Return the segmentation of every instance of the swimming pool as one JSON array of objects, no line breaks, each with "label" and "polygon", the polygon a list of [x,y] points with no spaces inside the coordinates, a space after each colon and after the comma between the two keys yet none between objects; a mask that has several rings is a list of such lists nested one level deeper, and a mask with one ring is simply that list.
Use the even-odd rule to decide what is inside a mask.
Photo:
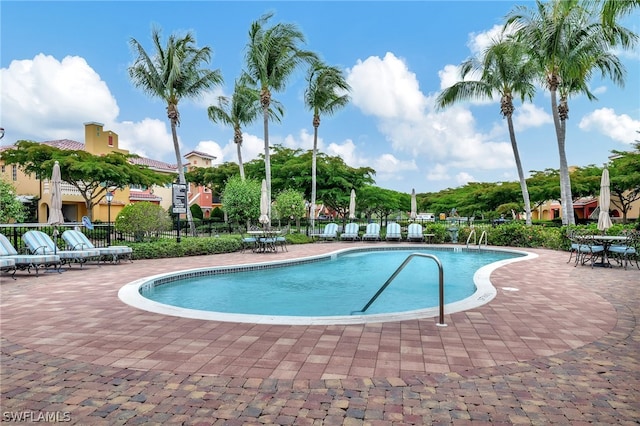
[{"label": "swimming pool", "polygon": [[[499,249],[484,250],[469,250],[458,247],[422,250],[415,247],[379,247],[344,249],[325,255],[309,257],[295,260],[215,268],[205,268],[149,277],[129,283],[120,290],[119,297],[126,303],[149,311],[178,316],[226,321],[281,324],[340,324],[374,322],[437,316],[437,283],[438,279],[437,266],[431,259],[414,258],[364,314],[349,315],[362,307],[409,254],[419,252],[431,253],[441,259],[444,267],[446,314],[484,304],[495,297],[495,290],[488,280],[490,272],[501,265],[533,256],[529,253]],[[241,300],[243,306],[219,304]],[[210,296],[203,296],[202,289],[213,290]],[[366,267],[364,260],[372,261],[375,267]],[[311,295],[306,299],[299,297]]]}]

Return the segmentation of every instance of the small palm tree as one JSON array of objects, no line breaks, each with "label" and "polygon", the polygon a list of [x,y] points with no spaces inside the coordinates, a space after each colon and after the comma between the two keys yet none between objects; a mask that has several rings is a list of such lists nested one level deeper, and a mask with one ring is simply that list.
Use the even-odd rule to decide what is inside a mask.
[{"label": "small palm tree", "polygon": [[[177,127],[180,123],[180,114],[178,108],[179,101],[183,98],[197,98],[204,92],[222,83],[223,79],[219,70],[211,70],[200,67],[204,63],[210,63],[211,51],[209,47],[197,48],[194,36],[189,32],[182,37],[172,34],[163,48],[161,41],[161,30],[153,27],[152,38],[154,51],[151,57],[139,42],[132,38],[129,43],[136,55],[133,65],[129,67],[128,71],[133,84],[148,94],[159,98],[166,102],[167,115],[170,122],[180,184],[186,184],[178,140]],[[195,229],[189,208],[187,208],[187,217],[193,234]]]},{"label": "small palm tree", "polygon": [[271,173],[268,122],[271,115],[270,110],[272,99],[272,91],[283,91],[288,80],[296,69],[303,63],[310,63],[318,58],[314,53],[301,49],[300,45],[306,41],[302,32],[294,24],[279,23],[270,27],[266,27],[273,14],[268,13],[252,23],[249,32],[249,41],[246,47],[245,57],[246,61],[246,74],[253,84],[260,88],[260,102],[263,113],[265,164],[265,170],[268,198],[271,199]]},{"label": "small palm tree", "polygon": [[[477,99],[492,99],[496,93],[501,96],[500,109],[502,116],[507,119],[510,139],[518,173],[525,208],[526,224],[531,226],[531,205],[525,176],[523,170],[516,139],[512,117],[515,110],[513,103],[514,96],[519,96],[522,101],[526,99],[531,101],[535,93],[535,88],[532,82],[534,69],[526,58],[523,46],[511,40],[503,38],[498,40],[494,40],[484,53],[482,59],[474,58],[464,62],[461,66],[461,76],[463,80],[444,90],[437,99],[437,105],[441,108],[462,100]],[[466,80],[467,76],[479,76],[478,80]]]},{"label": "small palm tree", "polygon": [[[596,98],[588,90],[588,81],[596,70],[600,71],[603,77],[610,76],[616,84],[624,85],[625,69],[616,56],[609,52],[613,46],[620,45],[625,48],[632,47],[637,39],[636,35],[626,29],[614,24],[603,25],[601,21],[603,15],[597,16],[577,0],[555,0],[548,2],[537,0],[535,8],[518,7],[508,15],[506,25],[514,24],[518,30],[516,35],[523,44],[528,46],[528,55],[538,68],[538,77],[549,91],[560,160],[560,182],[563,225],[575,225],[575,220],[570,175],[565,149],[566,137],[566,121],[568,117],[568,97],[573,94],[584,94],[591,100]],[[558,104],[558,92],[561,96]]]},{"label": "small palm tree", "polygon": [[241,149],[243,140],[242,131],[242,126],[251,124],[259,116],[261,109],[259,102],[259,93],[255,90],[247,86],[236,80],[234,87],[234,92],[231,98],[223,96],[218,97],[218,104],[209,106],[208,109],[208,115],[211,121],[216,122],[220,122],[232,126],[234,131],[234,142],[237,148],[238,161],[241,179],[244,180],[245,176]]},{"label": "small palm tree", "polygon": [[312,157],[312,179],[311,202],[311,211],[310,215],[312,227],[314,226],[315,216],[316,190],[316,173],[318,128],[320,125],[320,114],[330,115],[334,113],[339,109],[344,107],[349,103],[350,99],[348,95],[350,88],[344,77],[343,71],[336,67],[326,65],[319,61],[312,63],[307,76],[307,86],[304,97],[305,104],[313,113],[313,121],[314,135]]}]

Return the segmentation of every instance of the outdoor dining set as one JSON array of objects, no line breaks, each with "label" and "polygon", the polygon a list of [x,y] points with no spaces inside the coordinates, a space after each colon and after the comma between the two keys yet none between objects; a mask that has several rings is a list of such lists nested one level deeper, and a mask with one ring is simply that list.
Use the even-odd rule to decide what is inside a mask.
[{"label": "outdoor dining set", "polygon": [[625,269],[631,264],[640,269],[639,257],[640,255],[640,231],[631,231],[621,235],[613,235],[593,234],[585,231],[581,232],[574,231],[568,235],[571,242],[569,262],[573,261],[575,266],[588,264],[592,267],[612,267],[612,261]]}]

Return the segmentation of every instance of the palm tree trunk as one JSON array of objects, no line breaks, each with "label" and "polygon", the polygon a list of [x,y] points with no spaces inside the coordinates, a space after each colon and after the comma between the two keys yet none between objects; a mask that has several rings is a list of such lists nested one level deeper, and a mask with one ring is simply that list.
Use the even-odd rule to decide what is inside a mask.
[{"label": "palm tree trunk", "polygon": [[314,138],[312,154],[312,179],[311,202],[310,216],[311,222],[311,226],[312,230],[315,230],[315,207],[316,203],[317,171],[317,143],[318,127],[314,125]]},{"label": "palm tree trunk", "polygon": [[530,200],[526,180],[524,174],[515,136],[515,132],[513,126],[512,116],[508,114],[507,119],[508,125],[511,142],[519,178],[520,182],[521,190],[524,202],[526,223],[527,227],[532,225]]},{"label": "palm tree trunk", "polygon": [[268,213],[270,219],[271,217],[271,176],[270,153],[268,131],[269,109],[269,105],[267,104],[263,105],[264,123],[264,140],[265,160],[264,158],[265,166],[265,176],[267,188],[267,193],[269,202],[269,206]]},{"label": "palm tree trunk", "polygon": [[560,164],[560,187],[561,197],[562,219],[562,224],[566,226],[575,224],[571,194],[571,188],[569,172],[565,149],[565,137],[557,106],[557,92],[551,89],[551,107],[556,133]]},{"label": "palm tree trunk", "polygon": [[241,142],[235,145],[237,145],[237,152],[239,168],[241,180],[245,181],[245,175],[241,151]]},{"label": "palm tree trunk", "polygon": [[[173,141],[176,158],[176,164],[178,171],[179,183],[186,185],[186,181],[184,173],[183,165],[181,159],[180,150],[178,142],[177,132],[176,127],[176,122],[174,119],[170,119],[171,124],[171,128]],[[187,191],[186,213],[186,217],[190,228],[190,232],[192,236],[196,236],[195,229],[195,225],[193,221],[190,209],[188,197],[188,193]]]}]

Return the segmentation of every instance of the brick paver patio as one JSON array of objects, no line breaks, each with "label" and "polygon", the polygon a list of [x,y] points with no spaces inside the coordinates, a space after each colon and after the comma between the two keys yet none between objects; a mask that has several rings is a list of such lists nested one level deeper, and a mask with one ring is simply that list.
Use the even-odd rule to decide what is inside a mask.
[{"label": "brick paver patio", "polygon": [[148,260],[114,265],[75,267],[61,274],[47,273],[37,277],[19,271],[15,281],[5,275],[0,278],[1,396],[2,422],[60,420],[82,425],[121,424],[296,424],[350,425],[431,424],[638,424],[640,417],[640,338],[637,321],[640,310],[640,273],[637,269],[576,267],[566,263],[568,254],[546,250],[530,250],[540,257],[498,268],[490,277],[499,294],[488,304],[474,310],[446,315],[447,327],[437,327],[435,318],[375,324],[301,326],[240,324],[179,318],[150,313],[123,304],[116,295],[121,286],[140,277],[182,269],[290,258],[332,251],[359,243],[321,243],[289,247],[289,253],[266,254],[238,253],[178,259]]}]

